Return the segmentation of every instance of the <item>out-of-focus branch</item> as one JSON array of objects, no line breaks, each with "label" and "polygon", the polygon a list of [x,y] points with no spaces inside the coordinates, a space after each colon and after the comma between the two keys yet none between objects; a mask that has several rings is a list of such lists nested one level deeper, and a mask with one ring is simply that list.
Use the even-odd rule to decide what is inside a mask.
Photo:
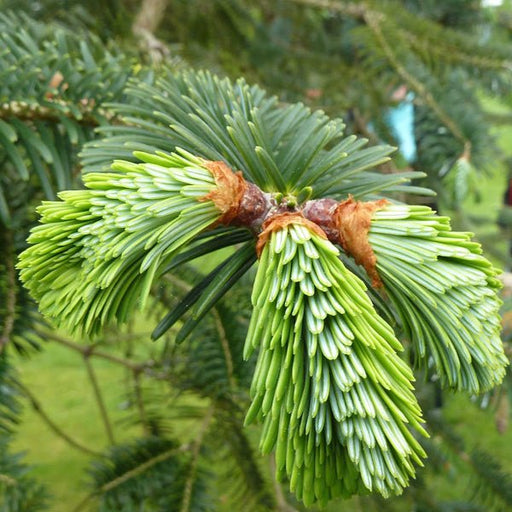
[{"label": "out-of-focus branch", "polygon": [[32,392],[19,381],[16,383],[18,388],[29,401],[33,409],[49,427],[57,436],[61,438],[71,446],[85,453],[96,457],[101,456],[101,453],[87,447],[70,436],[55,423],[47,414],[40,403]]},{"label": "out-of-focus branch", "polygon": [[141,6],[139,11],[132,26],[132,30],[134,34],[139,40],[144,51],[148,53],[153,62],[158,63],[164,59],[169,57],[170,52],[168,47],[154,35],[155,32],[163,18],[169,0],[142,0]]},{"label": "out-of-focus branch", "polygon": [[8,343],[14,328],[15,317],[16,313],[16,279],[14,263],[14,254],[12,234],[10,230],[4,229],[3,238],[7,254],[5,261],[6,279],[5,316],[0,327],[0,354]]},{"label": "out-of-focus branch", "polygon": [[94,394],[103,423],[105,427],[106,434],[110,444],[115,444],[113,430],[108,414],[99,383],[88,355],[84,355],[84,360],[89,378],[92,386]]}]

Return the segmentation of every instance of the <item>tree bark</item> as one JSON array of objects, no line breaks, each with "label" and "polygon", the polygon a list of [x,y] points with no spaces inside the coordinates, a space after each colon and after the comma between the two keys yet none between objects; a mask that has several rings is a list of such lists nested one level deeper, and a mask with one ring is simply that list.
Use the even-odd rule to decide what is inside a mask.
[{"label": "tree bark", "polygon": [[163,18],[168,4],[168,0],[142,0],[141,6],[132,26],[132,30],[134,34],[139,40],[142,47],[149,55],[153,62],[158,63],[170,56],[169,48],[161,41],[157,38],[154,34]]}]

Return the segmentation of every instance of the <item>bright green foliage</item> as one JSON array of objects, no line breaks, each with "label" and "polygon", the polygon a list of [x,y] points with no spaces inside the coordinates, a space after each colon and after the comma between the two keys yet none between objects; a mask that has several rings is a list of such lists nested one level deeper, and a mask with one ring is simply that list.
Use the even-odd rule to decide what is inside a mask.
[{"label": "bright green foliage", "polygon": [[325,504],[330,498],[374,491],[386,497],[401,492],[415,472],[413,462],[420,463],[425,454],[406,424],[423,433],[420,409],[412,392],[412,372],[396,353],[402,348],[390,327],[378,316],[366,295],[364,284],[346,268],[338,258],[339,252],[332,244],[302,225],[290,224],[272,234],[262,253],[252,297],[254,310],[246,342],[246,358],[259,345],[260,350],[251,390],[253,402],[247,416],[247,423],[260,418],[264,423],[260,446],[263,454],[275,449],[278,478],[289,477],[292,491],[308,505],[318,500]]},{"label": "bright green foliage", "polygon": [[412,342],[417,365],[426,368],[431,366],[444,386],[475,393],[487,391],[502,381],[508,363],[500,337],[501,328],[499,310],[501,303],[496,294],[501,287],[500,281],[495,277],[498,272],[482,254],[480,244],[471,241],[471,233],[451,232],[448,218],[437,216],[428,206],[389,205],[384,209],[375,211],[368,239],[377,257],[377,268],[388,294],[400,316],[408,339]]},{"label": "bright green foliage", "polygon": [[[351,194],[364,201],[382,193],[425,191],[403,184],[418,173],[382,174],[370,170],[388,159],[390,146],[363,147],[367,141],[342,134],[343,123],[299,104],[278,107],[275,99],[240,79],[235,84],[203,72],[168,76],[151,85],[133,81],[124,104],[109,105],[119,124],[100,128],[106,138],[88,145],[83,153],[85,190],[60,192],[60,201],[45,202],[39,209],[43,223],[32,230],[31,247],[20,256],[21,277],[44,312],[66,328],[94,335],[110,321],[125,322],[136,307],[143,307],[154,281],[182,264],[225,247],[238,246],[236,250],[191,288],[155,329],[153,337],[159,337],[188,314],[174,342],[182,342],[228,290],[250,269],[256,259],[255,238],[263,221],[285,211],[298,216],[308,199],[344,199]],[[254,309],[245,346],[245,357],[259,347],[247,423],[257,419],[264,424],[259,448],[264,454],[275,450],[278,479],[289,479],[291,490],[307,505],[353,494],[375,493],[387,497],[403,492],[425,455],[416,434],[424,434],[420,408],[413,393],[411,368],[397,354],[403,349],[393,330],[373,307],[384,301],[340,260],[351,258],[319,234],[320,225],[292,222],[271,235],[262,252],[252,296]],[[502,379],[505,362],[498,335],[495,271],[465,234],[451,234],[446,220],[424,207],[390,206],[374,214],[369,240],[377,256],[377,270],[423,365],[432,360],[443,384],[475,392],[490,388]],[[212,195],[224,186],[205,161],[220,160],[259,188],[259,216],[251,217],[254,204],[244,195],[235,206],[251,218],[229,224]],[[330,229],[328,215],[320,207],[319,223]],[[234,388],[234,374],[228,369],[227,398]],[[303,212],[316,218],[314,208]],[[432,320],[434,305],[440,313]]]},{"label": "bright green foliage", "polygon": [[104,138],[85,147],[82,156],[85,172],[105,170],[115,158],[131,159],[133,149],[174,151],[176,146],[209,160],[223,160],[232,170],[242,170],[245,179],[254,183],[266,192],[278,192],[284,195],[300,196],[308,191],[311,198],[332,197],[345,197],[349,193],[360,199],[368,194],[406,191],[430,194],[430,190],[407,186],[411,178],[422,177],[423,173],[409,172],[386,174],[374,172],[374,167],[388,160],[395,148],[384,145],[366,147],[367,139],[344,135],[344,123],[340,118],[331,119],[321,111],[313,111],[301,103],[279,106],[276,99],[257,86],[250,86],[243,78],[233,82],[205,72],[185,72],[160,78],[154,86],[134,80],[126,89],[127,97],[125,103],[108,105],[124,124],[99,128]]},{"label": "bright green foliage", "polygon": [[193,237],[216,221],[222,213],[210,200],[202,201],[198,200],[216,188],[215,180],[202,160],[183,152],[171,156],[161,153],[154,155],[136,153],[144,163],[115,162],[109,173],[91,173],[84,176],[85,190],[60,192],[60,201],[46,201],[39,208],[42,224],[34,229],[28,241],[34,245],[22,254],[20,261],[21,277],[39,304],[41,311],[71,331],[80,330],[91,334],[97,332],[102,324],[113,320],[126,321],[128,314],[137,306],[143,308],[153,281],[175,252]]},{"label": "bright green foliage", "polygon": [[[344,123],[300,103],[284,105],[283,101],[303,101],[346,116],[356,132],[390,142],[382,115],[393,102],[391,93],[401,83],[415,95],[415,131],[418,155],[411,168],[429,172],[432,187],[443,174],[455,207],[474,189],[474,174],[493,152],[475,89],[510,94],[509,47],[483,43],[481,33],[492,39],[491,24],[471,30],[463,11],[472,0],[385,2],[268,1],[173,2],[158,33],[184,43],[184,56],[197,55],[192,66],[209,68],[260,83],[279,95],[279,101],[241,79],[234,82],[193,71],[173,76],[167,66],[151,69],[119,52],[114,43],[13,15],[0,15],[0,291],[0,333],[11,346],[37,333],[33,305],[19,289],[14,263],[33,220],[32,206],[43,198],[54,200],[59,190],[75,188],[79,178],[77,153],[86,142],[82,158],[87,189],[61,193],[62,201],[42,206],[43,222],[31,239],[36,244],[23,256],[24,274],[45,311],[68,327],[96,334],[109,319],[125,320],[136,306],[142,306],[153,281],[158,280],[157,301],[171,311],[155,329],[155,338],[177,323],[178,334],[152,347],[152,356],[163,350],[142,373],[133,369],[135,386],[147,378],[166,379],[174,392],[193,391],[212,406],[213,427],[204,422],[205,433],[188,446],[165,440],[168,402],[136,392],[145,439],[109,450],[91,472],[101,510],[202,510],[212,506],[212,497],[203,492],[203,475],[195,462],[219,466],[217,449],[237,461],[224,470],[242,475],[243,486],[232,485],[240,506],[232,505],[222,484],[222,505],[224,509],[249,511],[247,493],[263,509],[287,508],[286,499],[263,479],[240,420],[252,366],[241,362],[246,306],[231,294],[229,310],[217,301],[256,261],[253,231],[229,225],[208,229],[221,215],[211,204],[186,195],[211,191],[208,175],[168,188],[176,167],[165,157],[180,147],[201,158],[222,161],[245,176],[283,208],[300,210],[307,198],[372,199],[374,195],[419,192],[406,182],[421,173],[376,172],[375,166],[387,162],[391,146],[365,147],[366,140],[344,135]],[[275,347],[262,349],[258,369],[254,404],[250,414],[264,420],[263,449],[276,445],[279,478],[290,477],[294,491],[307,502],[371,490],[385,495],[400,492],[423,455],[403,419],[418,428],[419,411],[411,391],[411,371],[397,356],[399,344],[372,306],[391,323],[395,314],[412,340],[412,355],[446,386],[478,392],[500,382],[505,362],[498,336],[495,272],[463,233],[446,238],[445,219],[432,219],[425,210],[399,207],[417,214],[385,226],[386,218],[376,215],[370,238],[383,237],[374,247],[387,294],[361,286],[367,277],[344,252],[296,227],[287,228],[282,255],[297,245],[295,256],[286,264],[274,253],[274,276],[260,265],[257,289],[277,294],[275,300],[257,307],[251,328],[275,326]],[[30,8],[54,21],[57,7],[73,25],[104,26],[102,37],[125,41],[136,3],[113,0],[76,5],[67,0],[41,2],[0,0],[0,4]],[[237,249],[208,274],[189,280],[182,264],[231,245]],[[459,450],[458,455],[486,477],[494,494],[511,486],[482,460]],[[441,13],[449,11],[466,33],[461,34],[411,14],[406,8],[421,5],[422,16],[434,10],[442,23],[454,23]],[[16,492],[22,488],[24,467],[3,464],[0,481]],[[427,510],[473,508],[426,499],[408,507]],[[411,236],[408,223],[429,220],[438,234]],[[288,291],[300,305],[298,311],[276,308],[280,292],[287,302]],[[293,379],[293,364],[287,365],[288,355],[303,366],[302,382]],[[290,400],[302,389],[300,419]],[[2,386],[0,405],[8,406],[10,388]],[[144,403],[150,402],[163,418],[159,425]],[[430,455],[443,441],[437,431],[429,447]],[[301,325],[288,345],[284,331]],[[172,279],[181,283],[180,293],[166,287]],[[194,329],[195,338],[181,346],[175,346]],[[287,294],[278,285],[290,271]],[[354,336],[334,334],[341,324]],[[39,505],[30,500],[24,508],[33,512]],[[194,178],[205,169],[193,162]],[[159,202],[167,205],[163,210],[151,210]],[[292,281],[303,271],[308,279]],[[266,342],[251,333],[254,343]],[[5,507],[14,512],[16,500]],[[166,177],[157,180],[158,167]],[[0,367],[3,384],[7,370]]]}]

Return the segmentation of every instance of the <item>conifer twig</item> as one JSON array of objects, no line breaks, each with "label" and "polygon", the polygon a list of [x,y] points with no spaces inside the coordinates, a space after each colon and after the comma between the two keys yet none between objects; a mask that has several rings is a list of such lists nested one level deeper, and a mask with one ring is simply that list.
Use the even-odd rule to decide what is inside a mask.
[{"label": "conifer twig", "polygon": [[236,383],[234,373],[233,358],[230,349],[228,340],[226,335],[226,331],[223,324],[219,313],[217,308],[212,308],[216,329],[218,333],[226,364],[229,385],[232,391],[234,391],[236,387]]},{"label": "conifer twig", "polygon": [[29,401],[33,409],[58,437],[62,438],[65,441],[71,446],[85,453],[96,457],[101,456],[101,453],[91,449],[85,446],[71,437],[58,426],[48,415],[43,408],[41,404],[28,388],[18,381],[17,380],[16,385]]},{"label": "conifer twig", "polygon": [[[295,508],[287,502],[287,501],[280,483],[275,477],[273,481],[274,490],[277,503],[277,510],[281,512],[298,512]],[[275,454],[271,454],[269,458],[269,462],[271,474],[276,475],[276,467]]]},{"label": "conifer twig", "polygon": [[13,478],[8,475],[4,474],[0,474],[0,482],[3,483],[8,486],[13,486],[11,487],[17,486],[17,481]]},{"label": "conifer twig", "polygon": [[13,249],[12,230],[4,229],[4,245],[7,255],[5,259],[6,281],[5,313],[5,317],[3,321],[2,329],[0,337],[0,354],[8,343],[14,327],[16,308],[16,275],[13,260]]},{"label": "conifer twig", "polygon": [[157,63],[170,56],[169,48],[153,34],[155,32],[163,18],[169,0],[142,0],[141,5],[134,22],[132,28],[133,33],[140,39],[142,44],[149,54],[153,62]]},{"label": "conifer twig", "polygon": [[180,512],[190,512],[191,497],[193,484],[195,476],[196,476],[198,463],[200,452],[204,437],[209,427],[215,411],[215,407],[211,406],[208,410],[204,418],[197,436],[192,445],[192,459],[190,463],[190,467],[185,484],[182,502],[181,503]]},{"label": "conifer twig", "polygon": [[114,440],[113,430],[107,411],[101,390],[93,367],[91,363],[89,355],[84,354],[84,361],[91,384],[93,388],[93,392],[96,400],[109,442],[111,444],[115,444],[115,438]]},{"label": "conifer twig", "polygon": [[364,19],[368,27],[371,29],[382,48],[388,60],[402,79],[406,82],[409,87],[415,91],[436,114],[453,135],[457,139],[464,145],[464,155],[469,155],[471,146],[470,143],[452,119],[447,115],[424,85],[406,70],[397,57],[384,35],[380,25],[383,15],[375,12],[367,11],[364,15]]},{"label": "conifer twig", "polygon": [[[113,113],[102,107],[98,108],[93,102],[72,102],[73,109],[67,107],[67,101],[55,99],[51,101],[59,105],[60,109],[52,108],[51,102],[46,101],[47,105],[36,103],[30,103],[23,101],[14,100],[0,104],[0,119],[10,119],[15,118],[24,121],[33,121],[37,120],[48,121],[58,123],[62,117],[66,117],[79,124],[94,127],[100,125],[98,117],[104,117],[110,122],[118,121]],[[79,117],[75,114],[76,108],[80,113]]]},{"label": "conifer twig", "polygon": [[466,158],[470,156],[471,152],[471,143],[464,135],[455,122],[446,113],[425,86],[405,69],[405,68],[400,62],[395,53],[382,32],[380,24],[387,17],[382,13],[371,9],[363,3],[345,2],[334,2],[330,0],[293,0],[294,3],[316,7],[327,8],[354,17],[363,21],[370,29],[373,33],[381,47],[387,59],[398,74],[410,88],[416,92],[434,112],[454,137],[463,144],[463,150],[460,156]]},{"label": "conifer twig", "polygon": [[152,467],[190,449],[190,444],[184,444],[176,448],[171,449],[159,454],[134,468],[128,471],[111,481],[103,485],[97,490],[87,495],[73,510],[73,512],[78,512],[84,509],[88,502],[95,497],[106,493],[143,473]]},{"label": "conifer twig", "polygon": [[135,397],[140,416],[140,420],[145,434],[148,435],[150,434],[150,427],[147,416],[143,397],[140,379],[140,372],[133,372],[134,385]]},{"label": "conifer twig", "polygon": [[73,350],[79,353],[83,356],[95,356],[126,367],[134,372],[140,372],[152,366],[152,361],[137,363],[127,359],[119,357],[97,349],[94,345],[81,345],[55,333],[37,328],[33,329],[42,339],[49,339]]}]

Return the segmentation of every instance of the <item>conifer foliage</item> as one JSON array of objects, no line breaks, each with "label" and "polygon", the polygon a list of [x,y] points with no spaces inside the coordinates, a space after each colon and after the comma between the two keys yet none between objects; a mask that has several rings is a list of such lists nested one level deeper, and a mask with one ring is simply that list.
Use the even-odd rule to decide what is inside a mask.
[{"label": "conifer foliage", "polygon": [[340,261],[341,253],[363,267],[376,289],[390,298],[420,366],[431,368],[444,385],[473,393],[488,389],[501,381],[506,363],[499,335],[496,271],[467,234],[451,232],[447,219],[424,207],[411,207],[391,201],[395,191],[426,192],[406,184],[415,173],[382,175],[374,168],[386,160],[392,149],[383,145],[364,149],[367,140],[343,136],[343,122],[297,104],[282,107],[259,88],[201,73],[191,72],[169,76],[153,85],[132,81],[125,103],[112,106],[118,124],[101,129],[105,139],[89,145],[83,153],[85,190],[60,192],[60,200],[45,202],[39,209],[42,224],[34,228],[20,260],[21,277],[46,314],[64,327],[94,335],[113,320],[125,322],[134,308],[143,306],[152,286],[170,267],[227,246],[240,248],[190,291],[182,303],[163,320],[153,335],[158,338],[193,305],[192,318],[178,336],[182,341],[198,321],[259,258],[252,296],[253,313],[245,345],[245,357],[258,348],[258,359],[251,389],[252,402],[245,421],[262,421],[261,452],[276,452],[277,474],[305,504],[324,503],[337,496],[377,493],[385,497],[402,492],[425,455],[415,435],[424,433],[420,408],[413,393],[413,374],[398,354],[403,348],[390,325],[378,313],[363,282]]},{"label": "conifer foliage", "polygon": [[421,413],[412,391],[412,372],[397,354],[401,347],[392,330],[376,313],[361,281],[347,270],[338,258],[339,251],[315,225],[293,214],[273,220],[266,230],[272,230],[269,243],[263,249],[253,291],[254,310],[246,342],[246,358],[255,346],[261,346],[252,386],[253,402],[247,418],[260,417],[264,424],[260,446],[263,454],[275,447],[278,474],[289,477],[292,491],[308,505],[317,500],[326,503],[330,498],[374,491],[386,496],[400,493],[414,473],[413,461],[420,464],[424,451],[405,424],[410,423],[422,434]]},{"label": "conifer foliage", "polygon": [[[20,262],[21,276],[28,284],[43,313],[54,318],[69,330],[80,330],[90,334],[98,332],[102,324],[114,318],[125,322],[135,305],[144,306],[153,280],[176,250],[221,217],[222,212],[212,200],[197,201],[217,189],[214,177],[202,160],[186,154],[152,155],[137,153],[146,163],[136,164],[125,162],[114,163],[110,173],[88,173],[84,178],[85,190],[60,192],[61,202],[47,201],[39,208],[42,225],[34,229],[29,240],[33,247],[24,252]],[[38,261],[52,261],[52,272],[44,265],[37,265]]]}]

